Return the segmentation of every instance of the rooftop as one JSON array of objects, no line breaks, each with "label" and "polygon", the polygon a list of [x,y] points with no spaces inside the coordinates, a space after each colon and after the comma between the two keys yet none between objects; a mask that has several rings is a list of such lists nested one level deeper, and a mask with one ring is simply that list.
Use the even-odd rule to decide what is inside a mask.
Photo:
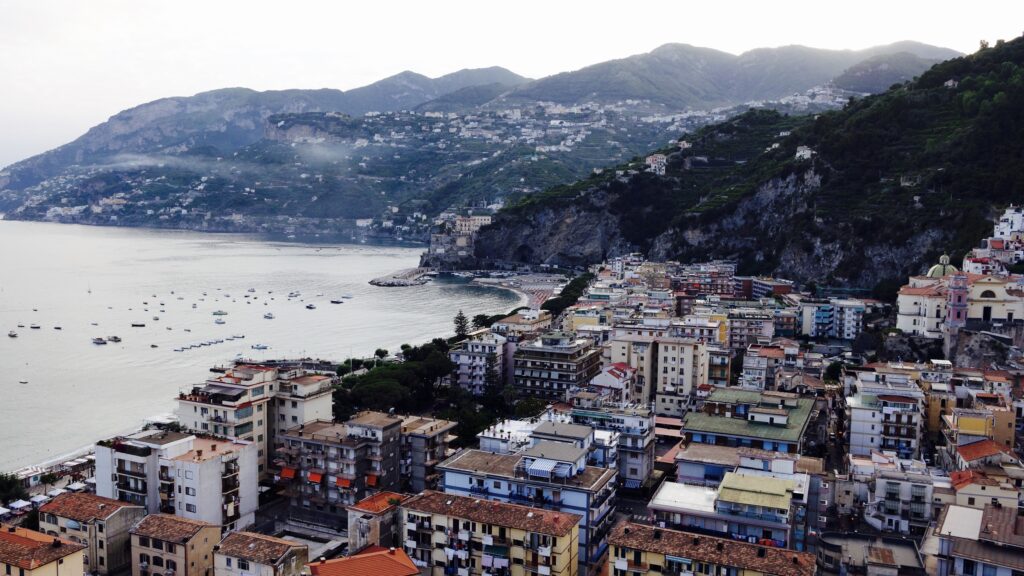
[{"label": "rooftop", "polygon": [[156,539],[164,541],[179,543],[188,541],[201,530],[208,527],[215,527],[215,525],[200,521],[167,514],[151,514],[139,522],[132,530],[132,534]]},{"label": "rooftop", "polygon": [[[439,469],[483,474],[508,478],[514,478],[516,466],[523,457],[523,454],[497,454],[485,451],[473,449],[464,449],[438,465]],[[568,479],[566,485],[572,485],[596,492],[603,488],[616,474],[615,470],[590,466],[586,466],[581,473]]]},{"label": "rooftop", "polygon": [[386,428],[395,425],[400,424],[402,420],[400,417],[380,412],[369,411],[365,411],[355,415],[346,422],[351,426],[361,426],[379,428]]},{"label": "rooftop", "polygon": [[824,533],[820,538],[823,546],[841,547],[841,555],[847,566],[863,568],[868,562],[875,563],[882,563],[891,566],[920,569],[924,568],[917,546],[912,540],[906,540],[898,538],[890,538],[873,535],[852,533]]},{"label": "rooftop", "polygon": [[308,564],[308,568],[313,576],[419,576],[420,571],[404,551],[400,549],[371,552],[354,556],[316,562]]},{"label": "rooftop", "polygon": [[35,531],[13,526],[0,525],[0,562],[26,570],[33,570],[46,565],[59,559],[84,549],[84,545],[79,544],[57,538]]},{"label": "rooftop", "polygon": [[715,501],[718,493],[714,488],[666,481],[659,488],[649,503],[649,508],[657,510],[670,510],[683,509],[711,514],[715,512]]},{"label": "rooftop", "polygon": [[957,452],[964,461],[969,462],[1001,454],[1005,452],[1003,448],[996,442],[990,439],[987,439],[965,445],[957,446]]},{"label": "rooftop", "polygon": [[292,548],[306,548],[306,546],[271,536],[250,532],[230,532],[220,543],[218,553],[222,555],[245,559],[262,565],[273,565],[279,562]]},{"label": "rooftop", "polygon": [[541,458],[563,462],[575,463],[586,455],[587,449],[578,447],[567,443],[551,441],[539,441],[533,446],[522,451],[521,455],[536,458]]},{"label": "rooftop", "polygon": [[755,506],[774,508],[787,511],[791,505],[794,488],[798,485],[796,481],[759,476],[750,476],[727,472],[724,476],[719,488],[719,499],[723,501]]},{"label": "rooftop", "polygon": [[508,527],[515,529],[561,537],[568,535],[581,519],[579,515],[463,496],[452,495],[428,490],[410,499],[402,505],[408,511],[445,515],[475,522]]},{"label": "rooftop", "polygon": [[[68,492],[57,496],[42,506],[39,511],[84,523],[99,519],[106,519],[121,509],[132,505],[127,503],[85,492],[77,493]],[[141,510],[141,506],[132,506]]]},{"label": "rooftop", "polygon": [[348,509],[366,513],[379,514],[393,508],[398,505],[391,502],[397,501],[401,502],[410,497],[404,494],[393,492],[385,491],[374,494],[347,507]]},{"label": "rooftop", "polygon": [[[751,421],[741,418],[731,418],[698,412],[686,414],[684,421],[683,431],[687,433],[705,433],[756,438],[776,441],[799,442],[809,421],[814,401],[810,399],[798,399],[796,407],[789,409],[786,425],[773,424]],[[718,393],[718,388],[711,397]],[[754,392],[755,397],[759,393]]]},{"label": "rooftop", "polygon": [[608,540],[611,545],[692,559],[697,561],[733,567],[780,576],[811,576],[816,573],[815,557],[811,554],[780,548],[761,546],[740,541],[654,527],[621,520],[609,533]]},{"label": "rooftop", "polygon": [[559,422],[545,421],[537,426],[533,431],[534,435],[560,436],[572,439],[580,440],[588,438],[593,433],[593,429],[589,426]]},{"label": "rooftop", "polygon": [[402,434],[415,435],[433,436],[444,433],[456,427],[457,423],[448,420],[415,416],[405,417],[402,423]]},{"label": "rooftop", "polygon": [[174,458],[175,461],[184,462],[190,461],[197,462],[202,462],[214,459],[219,459],[225,455],[237,454],[250,443],[221,438],[198,437],[198,435],[192,443],[192,449]]}]

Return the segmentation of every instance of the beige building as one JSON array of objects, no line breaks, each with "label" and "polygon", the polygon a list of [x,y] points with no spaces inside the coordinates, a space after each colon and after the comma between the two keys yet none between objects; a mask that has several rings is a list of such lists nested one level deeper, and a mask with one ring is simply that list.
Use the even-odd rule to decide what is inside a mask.
[{"label": "beige building", "polygon": [[70,540],[84,545],[83,557],[84,567],[87,572],[102,574],[116,573],[128,568],[131,559],[129,549],[130,536],[129,532],[133,525],[146,515],[146,508],[87,493],[65,493],[44,504],[39,511],[39,530],[53,536]]},{"label": "beige building", "polygon": [[547,576],[573,576],[577,575],[578,526],[581,516],[566,513],[427,490],[402,504],[404,548],[421,571],[437,576],[453,573],[477,576],[486,573],[506,573],[514,575],[539,574]]},{"label": "beige building", "polygon": [[348,534],[349,554],[352,555],[370,546],[379,546],[383,548],[392,548],[400,546],[401,542],[399,538],[400,514],[399,505],[410,496],[394,492],[380,492],[347,507],[348,517]]},{"label": "beige building", "polygon": [[146,517],[131,530],[132,576],[214,576],[214,548],[220,542],[220,526],[166,514],[154,514]]},{"label": "beige building", "polygon": [[655,409],[656,415],[679,417],[683,416],[690,410],[692,393],[702,384],[708,382],[709,354],[706,344],[687,338],[664,337],[657,340],[657,360],[658,364],[656,376]]},{"label": "beige building", "polygon": [[62,571],[66,575],[77,576],[85,568],[84,555],[84,545],[76,543],[32,530],[0,524],[0,563],[5,575],[18,576],[59,576]]},{"label": "beige building", "polygon": [[291,541],[251,532],[233,532],[226,535],[215,551],[214,576],[300,576],[308,559],[308,547]]}]

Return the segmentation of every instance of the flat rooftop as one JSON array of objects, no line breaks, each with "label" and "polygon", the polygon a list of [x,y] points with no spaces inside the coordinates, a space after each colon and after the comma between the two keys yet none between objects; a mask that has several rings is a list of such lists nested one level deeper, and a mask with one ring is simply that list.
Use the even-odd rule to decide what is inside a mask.
[{"label": "flat rooftop", "polygon": [[[515,467],[524,456],[521,454],[497,454],[475,449],[464,449],[438,465],[439,469],[481,474],[505,478],[515,478]],[[601,490],[616,474],[615,470],[591,466],[587,466],[577,475],[567,479],[566,485],[575,486],[595,492]]]},{"label": "flat rooftop", "polygon": [[677,510],[684,510],[714,514],[717,492],[714,488],[666,481],[661,485],[648,505],[649,509],[670,511]]},{"label": "flat rooftop", "polygon": [[532,435],[543,435],[557,437],[564,437],[568,439],[581,440],[588,438],[594,430],[589,426],[560,422],[544,421],[534,428]]}]

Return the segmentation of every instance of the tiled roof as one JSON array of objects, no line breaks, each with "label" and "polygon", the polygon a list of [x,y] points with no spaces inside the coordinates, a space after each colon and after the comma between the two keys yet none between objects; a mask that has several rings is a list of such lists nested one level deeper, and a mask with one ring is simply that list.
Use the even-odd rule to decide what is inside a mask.
[{"label": "tiled roof", "polygon": [[312,563],[308,565],[312,576],[419,576],[420,572],[413,562],[403,550],[398,549],[364,554]]},{"label": "tiled roof", "polygon": [[400,502],[410,497],[400,493],[384,491],[370,496],[348,507],[350,509],[376,514],[383,512],[396,506],[396,504],[390,503],[396,500]]},{"label": "tiled roof", "polygon": [[33,570],[84,549],[83,545],[60,539],[35,531],[0,524],[0,562],[27,570]]},{"label": "tiled roof", "polygon": [[1003,448],[997,443],[991,439],[987,439],[965,445],[958,446],[957,450],[959,454],[965,461],[969,462],[984,458],[993,456],[1005,452]]},{"label": "tiled roof", "polygon": [[307,549],[307,546],[278,538],[250,532],[230,532],[220,543],[218,553],[227,556],[244,559],[263,565],[274,565],[293,548],[300,548]]},{"label": "tiled roof", "polygon": [[40,508],[41,512],[53,514],[57,516],[85,523],[98,519],[106,519],[121,509],[130,505],[124,502],[87,493],[63,493],[44,505]]},{"label": "tiled roof", "polygon": [[573,527],[577,525],[582,517],[579,515],[463,496],[452,495],[434,491],[426,491],[403,503],[403,508],[410,511],[434,514],[441,514],[472,521],[562,537],[570,533]]},{"label": "tiled roof", "polygon": [[994,486],[999,483],[988,477],[982,473],[974,470],[959,470],[954,471],[950,474],[952,486],[957,490],[960,490],[967,486],[974,484]]},{"label": "tiled roof", "polygon": [[189,540],[202,529],[214,525],[200,521],[167,514],[153,514],[146,517],[133,528],[131,533],[142,536],[170,542],[183,542]]},{"label": "tiled roof", "polygon": [[815,557],[811,554],[780,548],[762,546],[732,539],[720,538],[667,529],[657,529],[653,526],[621,521],[613,528],[608,537],[609,544],[622,547],[691,559],[697,561],[729,566],[779,576],[811,576],[816,573]]}]

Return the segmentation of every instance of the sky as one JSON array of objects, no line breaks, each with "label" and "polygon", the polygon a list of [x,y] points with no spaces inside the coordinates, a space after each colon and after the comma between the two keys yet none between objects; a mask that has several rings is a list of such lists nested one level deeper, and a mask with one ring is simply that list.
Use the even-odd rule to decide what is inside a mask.
[{"label": "sky", "polygon": [[460,69],[497,65],[534,78],[648,51],[671,41],[709,47],[737,54],[753,48],[800,44],[819,48],[856,49],[908,39],[973,53],[981,40],[1011,39],[1022,33],[1024,1],[989,2],[974,8],[962,2],[903,0],[740,2],[553,0],[414,1],[200,0],[0,0],[0,167],[68,142],[121,110],[162,97],[188,95],[221,87],[242,86],[260,90],[292,88],[355,88],[408,69],[434,77]]}]

